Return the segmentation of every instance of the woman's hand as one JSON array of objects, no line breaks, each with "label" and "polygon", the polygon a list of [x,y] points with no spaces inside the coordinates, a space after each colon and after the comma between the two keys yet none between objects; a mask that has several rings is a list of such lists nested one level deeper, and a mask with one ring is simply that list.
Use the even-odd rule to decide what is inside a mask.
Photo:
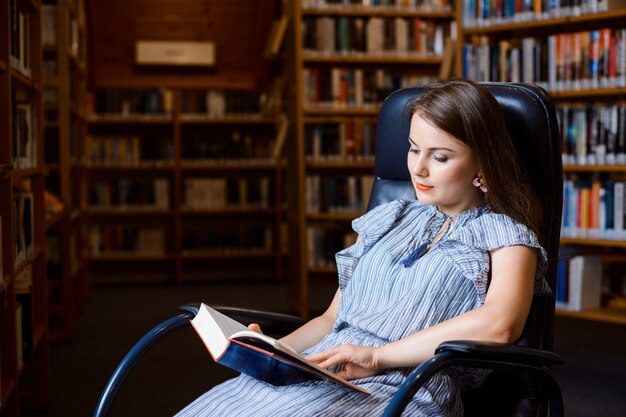
[{"label": "woman's hand", "polygon": [[363,378],[376,375],[383,369],[377,356],[380,348],[367,347],[352,345],[342,345],[340,346],[310,355],[306,359],[324,368],[328,368],[338,365],[343,365],[343,369],[335,374],[341,377],[348,380]]}]

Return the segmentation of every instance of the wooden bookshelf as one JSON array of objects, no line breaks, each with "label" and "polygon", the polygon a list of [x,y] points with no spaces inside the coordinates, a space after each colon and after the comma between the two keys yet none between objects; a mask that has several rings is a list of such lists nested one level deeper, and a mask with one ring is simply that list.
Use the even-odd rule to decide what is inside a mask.
[{"label": "wooden bookshelf", "polygon": [[84,178],[79,175],[74,175],[72,161],[76,160],[80,152],[79,146],[80,140],[85,135],[86,121],[83,113],[87,80],[86,75],[86,29],[84,5],[83,1],[55,0],[42,5],[43,60],[44,64],[43,91],[45,113],[44,132],[46,139],[45,170],[46,190],[49,200],[53,198],[55,203],[50,202],[46,209],[46,240],[48,257],[47,262],[49,277],[56,284],[50,286],[49,296],[51,340],[67,342],[74,338],[76,315],[83,309],[90,285],[88,270],[81,265],[87,261],[73,248],[86,242],[85,227],[81,222],[69,221],[72,210],[81,210],[81,195],[85,187]]},{"label": "wooden bookshelf", "polygon": [[31,0],[5,0],[0,8],[0,100],[0,216],[1,220],[0,279],[0,349],[0,416],[16,416],[30,411],[46,412],[50,403],[49,388],[49,344],[46,271],[44,246],[45,232],[43,197],[44,188],[43,167],[44,142],[42,125],[41,50],[40,35],[41,11],[39,2]]},{"label": "wooden bookshelf", "polygon": [[[147,268],[163,269],[160,264],[169,263],[167,276],[155,274],[155,279],[180,284],[186,283],[204,265],[204,280],[221,280],[234,274],[221,268],[206,268],[207,263],[226,258],[241,260],[235,268],[240,277],[256,276],[263,270],[263,280],[283,280],[286,258],[282,250],[282,230],[285,226],[283,203],[283,174],[285,162],[278,147],[278,137],[284,118],[279,107],[266,108],[258,90],[186,89],[172,88],[155,93],[164,106],[153,112],[139,108],[123,115],[114,107],[106,108],[106,103],[136,94],[152,94],[142,90],[120,88],[91,91],[88,131],[81,162],[88,172],[89,187],[85,210],[90,219],[92,243],[97,242],[98,248],[92,248],[91,262],[106,263],[112,269],[130,261],[140,262]],[[158,230],[157,239],[163,242],[159,248],[132,249],[138,242],[115,244],[113,235],[143,233],[143,230]],[[248,104],[238,102],[244,109],[195,108],[199,97],[203,107],[207,97],[216,95],[229,102],[236,97],[247,97]],[[147,202],[118,202],[127,197],[115,191],[128,186],[146,196]],[[105,283],[110,270],[104,269],[102,275],[93,273],[94,283]],[[155,179],[164,181],[164,195],[159,198]],[[263,247],[246,247],[251,240],[261,241]],[[222,252],[212,246],[216,244],[223,247]],[[206,193],[199,201],[198,193]]]},{"label": "wooden bookshelf", "polygon": [[[599,11],[585,10],[590,2],[583,1],[578,9],[565,7],[552,10],[520,12],[498,18],[482,14],[476,9],[468,20],[462,1],[458,1],[460,41],[456,51],[457,74],[479,81],[527,82],[538,84],[546,88],[556,101],[563,137],[564,169],[565,179],[578,181],[572,191],[568,191],[566,180],[564,223],[561,243],[563,247],[578,247],[581,254],[593,254],[601,256],[604,268],[625,254],[626,245],[617,232],[602,231],[600,216],[590,216],[572,232],[571,208],[568,204],[568,193],[580,193],[588,187],[579,181],[602,184],[595,186],[608,196],[607,187],[613,187],[609,180],[622,181],[626,178],[626,167],[617,154],[625,152],[603,140],[613,134],[615,142],[626,136],[623,121],[626,111],[621,109],[626,88],[626,69],[616,66],[609,68],[609,60],[613,59],[619,45],[625,53],[626,47],[621,39],[626,38],[625,9]],[[610,305],[607,300],[624,295],[615,292],[612,276],[603,284],[602,303],[599,308],[581,311],[557,310],[559,315],[626,324],[626,307]],[[583,132],[586,128],[573,126],[572,119],[580,120],[585,110],[588,118],[599,126],[597,143],[607,149],[605,154],[596,144],[576,148],[571,135],[572,129]],[[590,51],[598,42],[598,72],[593,72],[596,57]],[[618,129],[610,132],[605,120],[611,120]],[[577,210],[584,205],[590,208],[594,203],[588,200],[588,204],[582,203]],[[517,68],[513,57],[519,58]],[[507,62],[500,62],[505,55]],[[586,134],[584,140],[591,140]],[[612,39],[609,43],[602,39]]]},{"label": "wooden bookshelf", "polygon": [[[293,254],[289,274],[294,282],[291,291],[293,309],[305,317],[308,313],[308,283],[323,276],[323,282],[337,269],[315,266],[326,263],[326,259],[310,259],[325,239],[340,240],[352,235],[350,222],[364,212],[369,193],[369,178],[373,178],[373,164],[375,124],[380,105],[388,94],[401,87],[437,80],[444,55],[444,41],[455,29],[455,13],[452,3],[438,7],[350,5],[328,4],[303,0],[289,3],[289,13],[291,22],[289,39],[292,70],[291,96],[294,102],[291,115],[295,140],[289,154],[288,189],[297,190],[288,201],[291,217],[290,241],[297,245],[297,253]],[[340,195],[339,187],[351,190],[347,201],[329,197],[330,201],[323,201],[321,196]],[[395,37],[384,38],[383,27],[394,26]],[[433,33],[432,38],[418,37],[418,33]],[[342,248],[324,247],[329,253]],[[324,38],[332,40],[327,43],[320,42]],[[340,34],[352,33],[353,37]],[[347,28],[345,32],[335,28]]]}]

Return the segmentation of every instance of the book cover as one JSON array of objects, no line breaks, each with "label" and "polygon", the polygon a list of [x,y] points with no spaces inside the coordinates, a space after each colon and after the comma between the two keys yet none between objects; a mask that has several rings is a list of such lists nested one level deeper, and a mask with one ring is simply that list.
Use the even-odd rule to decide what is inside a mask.
[{"label": "book cover", "polygon": [[242,324],[226,316],[205,304],[201,304],[198,313],[191,323],[215,361],[220,364],[258,379],[274,385],[286,385],[298,383],[310,380],[326,380],[367,395],[367,391],[308,361],[290,347],[271,337],[251,330]]}]

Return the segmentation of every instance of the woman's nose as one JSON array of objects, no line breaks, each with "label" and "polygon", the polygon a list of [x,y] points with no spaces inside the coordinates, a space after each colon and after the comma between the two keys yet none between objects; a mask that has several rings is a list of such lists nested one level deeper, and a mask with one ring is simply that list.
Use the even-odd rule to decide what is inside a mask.
[{"label": "woman's nose", "polygon": [[415,175],[422,176],[427,175],[427,168],[425,162],[421,156],[421,155],[414,158],[413,165],[411,168],[413,174]]}]

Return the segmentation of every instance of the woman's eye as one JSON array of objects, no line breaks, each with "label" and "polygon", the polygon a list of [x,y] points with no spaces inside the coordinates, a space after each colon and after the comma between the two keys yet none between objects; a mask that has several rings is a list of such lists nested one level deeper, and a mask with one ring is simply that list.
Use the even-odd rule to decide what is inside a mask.
[{"label": "woman's eye", "polygon": [[419,154],[419,149],[411,147],[409,150],[409,152],[417,154],[418,152]]},{"label": "woman's eye", "polygon": [[441,162],[445,162],[449,159],[447,157],[443,156],[434,155],[433,157],[436,161]]}]

